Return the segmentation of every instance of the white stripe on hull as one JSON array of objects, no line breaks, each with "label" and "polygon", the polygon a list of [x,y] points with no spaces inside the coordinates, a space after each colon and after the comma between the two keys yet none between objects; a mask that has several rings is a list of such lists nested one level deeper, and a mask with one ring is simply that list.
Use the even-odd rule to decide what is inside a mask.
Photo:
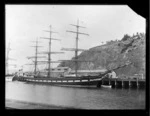
[{"label": "white stripe on hull", "polygon": [[39,82],[49,82],[49,83],[53,82],[64,83],[68,82],[69,83],[74,82],[72,83],[77,82],[89,82],[101,80],[101,78],[97,78],[99,79],[95,79],[85,80],[67,80],[69,81],[65,80],[43,80],[29,79],[25,79],[26,81]]},{"label": "white stripe on hull", "polygon": [[61,81],[63,82],[67,82],[66,79],[65,81]]},{"label": "white stripe on hull", "polygon": [[73,82],[80,82],[80,80],[76,80]]},{"label": "white stripe on hull", "polygon": [[73,80],[68,80],[68,82],[73,82]]}]

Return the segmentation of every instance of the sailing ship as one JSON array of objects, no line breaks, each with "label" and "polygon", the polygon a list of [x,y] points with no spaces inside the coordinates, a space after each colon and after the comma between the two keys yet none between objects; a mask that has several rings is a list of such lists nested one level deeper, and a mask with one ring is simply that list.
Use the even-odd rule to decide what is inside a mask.
[{"label": "sailing ship", "polygon": [[7,50],[6,59],[5,66],[6,66],[5,79],[7,81],[12,81],[13,77],[14,79],[14,74],[10,73],[9,70],[9,66],[13,66],[16,67],[16,65],[14,64],[9,64],[9,60],[16,60],[14,59],[9,57],[9,54],[12,49],[10,47],[10,43],[9,41]]},{"label": "sailing ship", "polygon": [[[79,61],[78,58],[78,51],[86,51],[78,48],[78,42],[79,34],[87,35],[88,37],[88,34],[79,32],[79,28],[86,28],[84,27],[79,25],[79,21],[77,21],[77,25],[71,24],[71,25],[76,27],[77,29],[77,31],[66,31],[68,32],[75,33],[76,35],[76,48],[64,48],[61,50],[71,51],[75,51],[75,59],[73,60],[69,60],[74,62],[75,62],[75,73],[74,75],[67,73],[69,74],[58,76],[59,77],[55,77],[51,74],[53,73],[51,66],[51,63],[59,63],[63,61],[70,61],[68,60],[52,61],[51,60],[51,54],[55,54],[64,53],[62,52],[52,52],[51,49],[51,41],[54,40],[58,40],[60,39],[56,39],[52,38],[52,33],[56,33],[51,30],[51,25],[50,27],[50,31],[46,31],[49,32],[50,32],[50,38],[42,38],[44,39],[48,39],[49,41],[49,51],[47,52],[43,52],[39,54],[47,54],[48,56],[48,60],[46,61],[37,61],[37,48],[38,46],[36,44],[36,55],[33,57],[31,58],[35,58],[35,69],[34,73],[35,73],[34,77],[24,75],[24,76],[17,76],[13,79],[16,80],[25,82],[38,83],[52,85],[66,85],[64,86],[72,85],[70,86],[77,85],[84,85],[89,86],[93,85],[98,87],[102,86],[101,85],[102,80],[105,76],[106,75],[112,71],[110,70],[108,70],[102,73],[101,72],[96,75],[82,75],[82,76],[78,74],[78,62],[91,62],[89,61]],[[36,70],[37,66],[37,62],[47,63],[48,65],[47,76],[43,75],[37,74]],[[65,70],[68,70],[66,69],[68,68],[64,67]],[[116,69],[120,67],[115,68]],[[122,67],[124,66],[119,66]]]}]

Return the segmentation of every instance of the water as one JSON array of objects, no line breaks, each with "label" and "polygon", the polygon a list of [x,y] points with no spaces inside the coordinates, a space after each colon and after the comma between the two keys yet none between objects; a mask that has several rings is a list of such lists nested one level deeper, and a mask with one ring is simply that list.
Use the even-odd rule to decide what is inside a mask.
[{"label": "water", "polygon": [[14,81],[16,82],[6,82],[5,93],[6,99],[11,99],[24,101],[29,102],[46,104],[51,105],[55,105],[62,106],[79,108],[88,109],[145,109],[145,90],[131,89],[121,89],[101,88],[95,88],[97,87],[89,88],[83,88],[67,87],[53,86],[45,85],[31,84],[20,82]]}]

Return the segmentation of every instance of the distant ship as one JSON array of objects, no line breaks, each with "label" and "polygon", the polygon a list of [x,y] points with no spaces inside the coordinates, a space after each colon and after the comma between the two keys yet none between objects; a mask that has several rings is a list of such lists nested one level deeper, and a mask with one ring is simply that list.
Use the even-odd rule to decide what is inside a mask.
[{"label": "distant ship", "polygon": [[10,49],[10,44],[9,42],[7,50],[6,63],[5,61],[6,65],[6,69],[5,76],[5,81],[12,81],[14,77],[14,74],[10,73],[9,70],[9,66],[15,66],[16,68],[16,65],[14,64],[9,64],[9,62],[7,61],[12,60],[16,60],[14,59],[9,57],[9,55],[11,48]]},{"label": "distant ship", "polygon": [[[52,85],[71,85],[69,86],[80,85],[89,86],[93,85],[99,87],[101,86],[102,79],[105,78],[106,75],[112,71],[110,70],[106,70],[102,72],[98,72],[94,75],[82,75],[78,73],[82,71],[79,71],[78,68],[78,62],[92,62],[90,61],[79,61],[78,58],[78,51],[86,51],[82,49],[78,49],[78,38],[79,34],[89,35],[84,33],[79,32],[79,27],[84,28],[86,27],[79,26],[79,22],[77,22],[77,25],[71,24],[71,25],[76,27],[77,29],[77,31],[68,31],[66,32],[76,33],[76,48],[64,48],[61,50],[71,51],[75,51],[75,59],[69,61],[74,61],[75,63],[75,70],[73,74],[69,73],[69,72],[65,74],[68,70],[68,67],[59,67],[54,69],[52,68],[51,67],[51,63],[56,63],[64,61],[68,61],[70,60],[52,61],[51,60],[51,54],[63,53],[61,52],[52,52],[51,49],[51,40],[58,40],[51,37],[51,34],[56,32],[51,31],[51,25],[50,27],[50,31],[47,32],[50,32],[50,38],[43,38],[45,39],[49,39],[49,51],[47,52],[43,52],[43,54],[48,54],[48,60],[46,61],[37,61],[37,58],[41,58],[37,55],[38,54],[37,49],[39,46],[37,45],[38,43],[38,41],[36,41],[36,48],[36,55],[30,58],[35,58],[34,64],[35,68],[34,72],[34,76],[28,75],[29,74],[24,74],[16,76],[15,76],[13,80],[21,81],[26,82],[34,83],[38,83]],[[45,63],[46,63],[48,64],[48,68],[45,72],[45,74],[41,72],[38,72],[36,68],[37,68],[37,66],[38,62]],[[61,75],[56,75],[54,76],[55,73],[53,72],[58,72],[56,73]],[[121,67],[114,68],[116,69],[124,66],[119,66]],[[56,71],[55,69],[56,69],[61,69]],[[60,71],[63,70],[62,72]]]}]

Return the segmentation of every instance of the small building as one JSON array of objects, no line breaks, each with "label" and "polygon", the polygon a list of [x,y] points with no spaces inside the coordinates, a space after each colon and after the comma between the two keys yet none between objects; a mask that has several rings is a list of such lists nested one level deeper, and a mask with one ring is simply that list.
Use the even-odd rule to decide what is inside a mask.
[{"label": "small building", "polygon": [[[54,68],[51,68],[50,73],[51,77],[55,77],[60,78],[65,76],[63,75],[66,75],[70,73],[71,69],[68,67],[58,67]],[[47,77],[48,71],[47,70],[45,71],[40,71],[39,75],[41,75]]]},{"label": "small building", "polygon": [[108,73],[109,78],[118,78],[115,72],[113,71],[110,72],[112,73]]}]

